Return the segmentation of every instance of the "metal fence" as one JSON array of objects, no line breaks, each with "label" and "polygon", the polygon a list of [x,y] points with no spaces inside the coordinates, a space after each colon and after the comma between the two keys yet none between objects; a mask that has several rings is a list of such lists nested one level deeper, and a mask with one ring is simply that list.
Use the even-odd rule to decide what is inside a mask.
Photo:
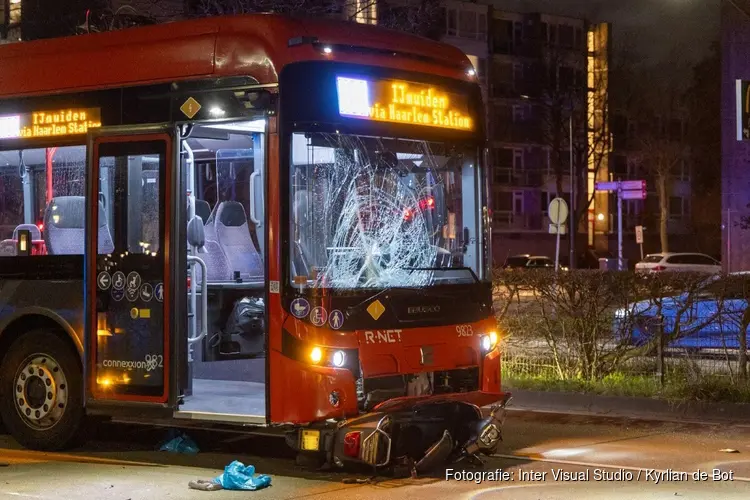
[{"label": "metal fence", "polygon": [[[551,286],[545,283],[546,295],[541,294],[531,285],[516,281],[512,293],[496,283],[495,308],[501,333],[502,375],[506,385],[529,384],[536,388],[570,386],[583,390],[604,388],[616,393],[634,393],[658,397],[668,393],[680,398],[721,399],[730,393],[748,395],[742,399],[750,401],[749,368],[742,370],[741,363],[747,364],[747,356],[741,356],[737,343],[739,322],[743,321],[743,310],[749,307],[750,283],[742,285],[746,298],[727,295],[708,299],[742,306],[740,310],[719,307],[718,312],[694,330],[676,334],[678,338],[701,336],[720,338],[726,334],[709,330],[729,325],[728,319],[734,320],[734,330],[725,337],[735,340],[735,346],[712,344],[712,348],[700,347],[669,347],[675,339],[663,334],[663,318],[660,324],[661,336],[650,331],[651,339],[645,349],[625,343],[613,333],[613,319],[615,311],[631,303],[619,296],[595,315],[585,302],[580,310],[571,309],[569,301],[558,295],[558,289],[578,286],[579,291],[589,285],[586,277],[578,276]],[[691,286],[691,297],[684,309],[697,308],[699,302],[706,299],[706,288],[700,284]],[[663,304],[661,296],[679,294],[681,282],[664,284],[653,302]],[[695,317],[683,317],[683,325],[700,323]],[[596,332],[579,334],[571,331],[582,326]],[[730,288],[720,286],[722,293]],[[612,293],[601,288],[603,294]]]}]

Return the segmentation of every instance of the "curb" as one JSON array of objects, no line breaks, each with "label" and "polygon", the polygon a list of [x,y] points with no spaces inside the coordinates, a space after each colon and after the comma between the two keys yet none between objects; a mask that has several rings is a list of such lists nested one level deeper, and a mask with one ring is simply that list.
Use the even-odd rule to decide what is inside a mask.
[{"label": "curb", "polygon": [[508,387],[507,389],[513,396],[507,408],[510,411],[524,411],[595,416],[668,421],[687,423],[726,423],[750,425],[750,404],[729,403],[691,402],[672,403],[664,400],[636,397],[607,396],[577,393],[545,392],[519,390]]}]

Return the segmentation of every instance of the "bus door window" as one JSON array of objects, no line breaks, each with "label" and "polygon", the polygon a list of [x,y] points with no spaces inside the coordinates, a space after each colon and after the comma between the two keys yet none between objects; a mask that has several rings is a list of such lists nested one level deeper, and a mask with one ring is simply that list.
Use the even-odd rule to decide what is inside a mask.
[{"label": "bus door window", "polygon": [[[97,382],[100,386],[111,387],[121,393],[143,395],[161,395],[164,389],[165,349],[164,324],[164,265],[163,244],[165,223],[162,179],[166,162],[163,141],[122,144],[103,144],[99,164],[99,212],[97,277],[107,274],[105,285],[98,283],[97,306],[99,321],[96,360]],[[114,152],[105,154],[111,147]]]}]

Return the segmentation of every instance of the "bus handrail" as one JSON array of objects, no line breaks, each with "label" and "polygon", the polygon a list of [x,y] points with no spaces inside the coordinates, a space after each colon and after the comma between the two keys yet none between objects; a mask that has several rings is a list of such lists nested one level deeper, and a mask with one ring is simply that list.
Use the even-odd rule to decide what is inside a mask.
[{"label": "bus handrail", "polygon": [[[196,263],[200,266],[202,271],[201,276],[201,306],[202,312],[201,331],[199,335],[195,337],[188,337],[188,343],[193,343],[199,341],[207,335],[208,300],[207,285],[207,267],[204,261],[200,258],[196,256],[187,256],[188,263],[191,267]],[[191,279],[191,294],[195,293],[194,282]]]},{"label": "bus handrail", "polygon": [[249,182],[250,186],[250,195],[251,199],[250,204],[250,219],[256,226],[260,226],[260,221],[257,217],[256,212],[256,198],[255,181],[259,174],[258,172],[253,172],[250,176]]}]

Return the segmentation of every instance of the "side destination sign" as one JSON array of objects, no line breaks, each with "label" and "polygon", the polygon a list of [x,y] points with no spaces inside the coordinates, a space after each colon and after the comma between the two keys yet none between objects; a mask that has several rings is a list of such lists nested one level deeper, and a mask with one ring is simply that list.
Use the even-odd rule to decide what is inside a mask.
[{"label": "side destination sign", "polygon": [[46,111],[37,111],[21,114],[0,116],[0,139],[37,138],[86,134],[90,128],[96,128],[101,127],[101,112],[99,108],[66,108],[66,109]]},{"label": "side destination sign", "polygon": [[385,122],[445,128],[459,130],[470,131],[474,129],[474,121],[470,115],[467,97],[459,94],[449,93],[436,86],[396,80],[370,80],[338,76],[336,80],[338,97],[339,112],[340,116]]}]

